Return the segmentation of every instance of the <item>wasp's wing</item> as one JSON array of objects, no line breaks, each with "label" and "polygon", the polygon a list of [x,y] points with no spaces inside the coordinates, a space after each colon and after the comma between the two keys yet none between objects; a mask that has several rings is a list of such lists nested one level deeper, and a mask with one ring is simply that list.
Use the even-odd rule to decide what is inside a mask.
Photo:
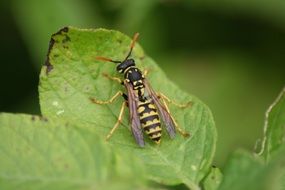
[{"label": "wasp's wing", "polygon": [[131,127],[133,135],[134,136],[136,141],[138,145],[142,147],[145,145],[143,136],[143,132],[142,132],[140,120],[137,111],[137,102],[134,91],[133,90],[132,85],[128,83],[126,83],[124,84],[127,89],[128,97],[128,104],[129,108],[130,116]]},{"label": "wasp's wing", "polygon": [[156,106],[157,107],[161,117],[165,125],[166,129],[168,133],[171,138],[174,138],[176,133],[175,130],[175,124],[170,114],[167,110],[165,106],[163,105],[159,99],[159,98],[156,93],[152,88],[149,83],[145,78],[144,81],[144,82],[146,90],[151,99],[153,100]]}]

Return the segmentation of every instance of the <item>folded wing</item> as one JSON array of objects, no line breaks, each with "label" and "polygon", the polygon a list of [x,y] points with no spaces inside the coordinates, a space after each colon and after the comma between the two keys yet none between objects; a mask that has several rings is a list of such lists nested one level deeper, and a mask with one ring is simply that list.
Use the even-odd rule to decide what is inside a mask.
[{"label": "folded wing", "polygon": [[145,143],[144,142],[143,134],[139,117],[137,111],[137,102],[134,91],[133,92],[132,84],[128,83],[126,83],[124,84],[127,89],[128,95],[128,102],[130,117],[131,129],[136,141],[139,146],[144,147]]},{"label": "folded wing", "polygon": [[165,107],[161,102],[159,99],[159,98],[156,93],[152,88],[147,80],[148,79],[144,79],[144,82],[146,90],[148,94],[155,104],[159,112],[160,116],[163,121],[165,125],[165,127],[168,133],[171,138],[174,138],[176,133],[175,130],[175,125],[173,120],[170,114]]}]

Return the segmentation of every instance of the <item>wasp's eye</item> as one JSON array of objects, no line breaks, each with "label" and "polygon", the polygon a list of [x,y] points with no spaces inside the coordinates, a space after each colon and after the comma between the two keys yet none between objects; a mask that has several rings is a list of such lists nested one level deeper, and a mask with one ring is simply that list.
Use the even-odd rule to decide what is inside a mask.
[{"label": "wasp's eye", "polygon": [[121,73],[122,72],[124,72],[122,71],[126,68],[125,67],[124,63],[122,63],[117,66],[117,71]]}]

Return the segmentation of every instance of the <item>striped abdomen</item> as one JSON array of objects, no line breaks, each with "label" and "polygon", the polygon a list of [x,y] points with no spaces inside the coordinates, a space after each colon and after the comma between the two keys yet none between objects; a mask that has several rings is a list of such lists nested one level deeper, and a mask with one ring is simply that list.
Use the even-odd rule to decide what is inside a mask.
[{"label": "striped abdomen", "polygon": [[161,128],[161,124],[157,110],[155,106],[151,100],[146,100],[144,101],[138,101],[138,111],[140,119],[141,125],[143,128],[146,134],[154,141],[158,144],[160,143],[161,133],[162,129]]}]

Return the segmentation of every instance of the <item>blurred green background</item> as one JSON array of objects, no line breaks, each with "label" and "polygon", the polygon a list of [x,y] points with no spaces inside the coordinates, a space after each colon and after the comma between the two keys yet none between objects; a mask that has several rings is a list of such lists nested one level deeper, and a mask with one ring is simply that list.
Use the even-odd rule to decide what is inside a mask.
[{"label": "blurred green background", "polygon": [[257,139],[262,137],[265,110],[273,101],[285,83],[285,0],[279,0],[183,0],[80,0],[24,0],[13,0],[9,1],[1,1],[1,52],[1,93],[0,112],[22,112],[36,114],[40,113],[37,88],[39,71],[45,60],[50,36],[64,26],[70,25],[85,28],[95,28],[102,27],[121,31],[131,36],[137,31],[141,34],[139,42],[144,48],[146,53],[154,59],[173,81],[186,91],[199,97],[211,108],[216,122],[219,136],[216,155],[214,164],[222,168],[227,157],[236,147],[243,147],[252,151]]}]

